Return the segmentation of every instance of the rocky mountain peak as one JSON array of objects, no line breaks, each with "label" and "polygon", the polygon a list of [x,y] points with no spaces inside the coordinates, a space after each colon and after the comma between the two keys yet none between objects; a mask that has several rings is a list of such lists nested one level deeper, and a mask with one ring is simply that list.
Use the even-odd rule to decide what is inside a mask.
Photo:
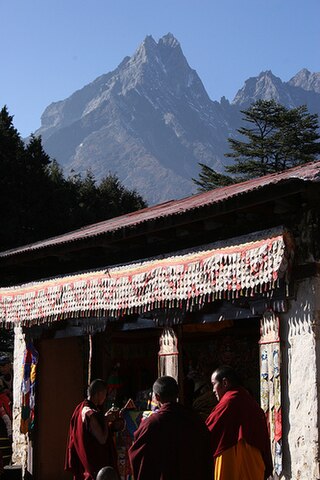
[{"label": "rocky mountain peak", "polygon": [[271,70],[261,72],[257,77],[251,77],[245,81],[245,85],[238,91],[232,103],[246,109],[251,103],[260,99],[269,100],[273,99],[274,100],[285,105],[290,106],[294,104],[294,103],[285,85],[280,78],[274,75]]},{"label": "rocky mountain peak", "polygon": [[180,45],[179,41],[175,38],[173,34],[169,32],[169,33],[165,35],[161,38],[159,40],[159,45],[163,45],[168,47],[175,48],[180,47]]},{"label": "rocky mountain peak", "polygon": [[307,91],[311,91],[315,92],[320,93],[320,72],[311,73],[308,69],[304,68],[305,69],[300,70],[296,75],[289,80],[288,84],[295,87],[299,87]]},{"label": "rocky mountain peak", "polygon": [[227,138],[236,136],[241,120],[240,110],[247,107],[256,100],[272,98],[288,107],[306,104],[310,111],[319,112],[320,95],[314,91],[320,81],[319,74],[311,74],[306,68],[300,72],[288,83],[284,83],[269,70],[262,72],[257,76],[249,78],[238,92],[232,104],[223,96],[219,102],[210,99],[196,71],[190,67],[179,42],[172,34],[168,33],[157,41],[151,35],[147,35],[131,57],[126,57],[114,70],[104,74],[63,100],[53,103],[46,108],[41,119],[41,127],[35,135],[42,135],[44,148],[50,156],[58,161],[67,175],[72,171],[83,174],[90,169],[98,182],[109,172],[117,174],[126,187],[136,189],[151,204],[188,195],[196,191],[192,179],[198,177],[199,163],[204,163],[221,172],[227,161],[224,156],[229,147]]},{"label": "rocky mountain peak", "polygon": [[170,33],[159,39],[158,46],[159,53],[161,56],[162,60],[167,66],[172,67],[177,62],[179,67],[183,66],[187,70],[191,70],[181,48],[180,44],[176,38]]},{"label": "rocky mountain peak", "polygon": [[300,79],[298,78],[308,80],[311,75],[312,75],[310,71],[306,68],[304,68],[300,70],[293,78]]},{"label": "rocky mountain peak", "polygon": [[137,49],[133,57],[134,58],[136,59],[140,57],[145,60],[149,55],[153,55],[157,47],[157,43],[151,35],[147,35],[144,40]]},{"label": "rocky mountain peak", "polygon": [[147,36],[127,63],[123,69],[119,69],[118,81],[121,82],[121,90],[123,94],[128,94],[129,91],[134,90],[150,98],[150,90],[153,92],[159,90],[167,92],[167,95],[183,96],[192,97],[193,101],[200,98],[207,103],[209,98],[204,88],[202,83],[195,70],[191,69],[184,55],[179,42],[170,32],[156,42],[152,36]]},{"label": "rocky mountain peak", "polygon": [[155,59],[160,60],[165,63],[166,59],[172,55],[184,57],[180,44],[176,38],[170,33],[159,39],[157,43],[151,35],[146,36],[144,40],[137,49],[135,53],[132,57],[132,62],[142,61],[143,62],[151,62]]},{"label": "rocky mountain peak", "polygon": [[268,70],[260,72],[259,76],[258,74],[258,79],[268,78],[271,79],[276,79],[277,77],[273,74],[271,70]]},{"label": "rocky mountain peak", "polygon": [[146,36],[143,42],[142,41],[142,45],[149,46],[156,46],[156,42],[153,37],[152,35],[146,35]]}]

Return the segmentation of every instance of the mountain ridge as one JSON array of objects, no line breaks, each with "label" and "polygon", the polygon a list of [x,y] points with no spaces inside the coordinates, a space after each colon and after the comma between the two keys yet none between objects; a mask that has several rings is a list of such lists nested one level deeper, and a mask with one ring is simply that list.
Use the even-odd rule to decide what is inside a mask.
[{"label": "mountain ridge", "polygon": [[283,82],[270,71],[262,72],[256,77],[249,78],[230,103],[224,96],[220,101],[211,100],[197,72],[190,67],[179,42],[172,34],[168,33],[156,42],[151,35],[147,35],[131,57],[125,57],[113,71],[102,75],[75,92],[66,99],[50,104],[44,111],[41,118],[41,126],[34,134],[42,136],[44,149],[61,164],[67,174],[72,171],[83,173],[90,169],[98,181],[110,172],[117,174],[126,187],[136,189],[151,204],[189,195],[196,191],[191,177],[197,177],[199,170],[198,162],[205,163],[222,172],[224,167],[232,161],[223,156],[228,150],[228,136],[237,137],[237,130],[241,123],[241,111],[258,98],[273,98],[291,108],[303,99],[312,113],[320,113],[320,74],[314,74],[303,68],[288,82]]}]

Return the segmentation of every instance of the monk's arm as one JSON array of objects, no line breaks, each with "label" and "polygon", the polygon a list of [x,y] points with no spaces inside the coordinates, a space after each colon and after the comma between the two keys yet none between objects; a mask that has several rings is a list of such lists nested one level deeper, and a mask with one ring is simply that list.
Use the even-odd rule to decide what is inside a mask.
[{"label": "monk's arm", "polygon": [[109,432],[109,431],[106,419],[105,422],[104,429],[98,421],[95,415],[91,415],[90,420],[90,430],[92,434],[100,444],[105,444],[107,440]]},{"label": "monk's arm", "polygon": [[151,424],[148,429],[143,424],[136,433],[135,440],[129,451],[129,456],[135,480],[149,480],[151,479],[156,480],[160,479],[161,473],[161,440],[159,436],[159,432],[155,425]]},{"label": "monk's arm", "polygon": [[209,416],[206,421],[206,425],[210,433],[211,449],[215,452],[222,438],[229,429],[229,428],[233,429],[234,422],[232,421],[234,416],[230,413],[233,411],[233,408],[229,403],[225,404],[224,402],[220,401]]}]

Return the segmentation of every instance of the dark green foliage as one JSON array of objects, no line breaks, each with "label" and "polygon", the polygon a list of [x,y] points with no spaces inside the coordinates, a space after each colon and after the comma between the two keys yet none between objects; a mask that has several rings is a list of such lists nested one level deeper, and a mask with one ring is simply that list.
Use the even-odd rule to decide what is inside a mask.
[{"label": "dark green foliage", "polygon": [[199,179],[192,179],[194,183],[198,186],[198,191],[205,191],[216,188],[221,186],[225,186],[230,185],[236,183],[236,180],[229,176],[221,174],[215,171],[209,166],[202,163],[199,163],[201,170],[199,174]]},{"label": "dark green foliage", "polygon": [[0,251],[63,233],[88,224],[100,221],[145,207],[146,204],[140,195],[133,191],[126,189],[115,175],[109,175],[97,186],[94,176],[89,171],[83,179],[80,175],[74,175],[66,179],[59,164],[54,160],[50,159],[43,149],[40,137],[31,136],[29,143],[25,145],[13,124],[13,118],[4,107],[0,112],[0,210],[1,220],[0,241]]},{"label": "dark green foliage", "polygon": [[245,121],[251,124],[251,128],[243,127],[238,130],[240,134],[247,138],[248,142],[232,139],[228,139],[233,152],[225,155],[236,160],[234,165],[227,167],[227,172],[238,175],[244,175],[247,179],[271,173],[282,171],[289,168],[315,160],[320,151],[319,136],[317,131],[318,127],[317,115],[312,115],[308,113],[306,106],[301,106],[290,110],[272,100],[258,100],[247,110],[243,111]]},{"label": "dark green foliage", "polygon": [[144,208],[147,206],[142,197],[133,190],[126,189],[121,183],[117,176],[113,174],[108,174],[101,182],[98,188],[100,201],[100,207],[103,211],[108,212],[109,217],[111,218],[117,215],[120,215]]},{"label": "dark green foliage", "polygon": [[23,143],[17,131],[13,126],[12,122],[13,118],[4,107],[0,112],[0,215],[2,227],[0,233],[1,237],[5,239],[8,235],[8,230],[12,230],[14,236],[15,234],[14,230],[15,224],[13,218],[19,214],[16,207],[16,197],[20,195],[20,179],[15,176],[15,166],[22,161],[24,150]]},{"label": "dark green foliage", "polygon": [[232,152],[226,154],[226,157],[234,158],[235,163],[225,168],[226,172],[233,176],[219,174],[200,163],[202,169],[198,180],[194,180],[201,190],[207,190],[228,184],[228,180],[233,183],[285,170],[289,168],[316,160],[320,152],[320,148],[318,128],[318,115],[308,113],[306,106],[301,106],[290,110],[272,100],[258,100],[247,109],[241,112],[244,116],[243,120],[248,122],[250,126],[241,127],[238,131],[247,141],[229,138],[229,142]]},{"label": "dark green foliage", "polygon": [[67,183],[70,197],[69,200],[70,228],[72,229],[111,218],[146,207],[146,203],[140,195],[134,191],[129,190],[124,187],[116,175],[108,174],[97,186],[94,176],[89,170],[83,179],[79,174],[68,178]]}]

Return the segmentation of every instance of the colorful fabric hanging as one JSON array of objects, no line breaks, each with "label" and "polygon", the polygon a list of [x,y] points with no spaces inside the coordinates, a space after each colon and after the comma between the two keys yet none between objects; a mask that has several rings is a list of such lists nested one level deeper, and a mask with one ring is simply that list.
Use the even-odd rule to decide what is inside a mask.
[{"label": "colorful fabric hanging", "polygon": [[272,311],[267,311],[263,316],[261,323],[260,354],[260,388],[261,406],[266,416],[269,428],[270,437],[274,468],[274,471],[279,477],[282,471],[282,424],[281,401],[280,362],[281,364],[280,353],[279,320]]},{"label": "colorful fabric hanging", "polygon": [[134,433],[137,429],[141,420],[142,412],[138,411],[135,404],[132,399],[129,399],[125,405],[122,410],[122,416],[125,421],[125,427],[123,430],[116,433],[116,445],[118,456],[118,462],[120,478],[122,480],[132,480],[132,475],[130,463],[128,455],[128,451],[133,441],[134,437]]},{"label": "colorful fabric hanging", "polygon": [[33,432],[34,426],[35,395],[36,381],[36,371],[39,355],[32,343],[29,343],[26,348],[23,359],[22,379],[21,388],[21,414],[20,431],[25,434]]}]

